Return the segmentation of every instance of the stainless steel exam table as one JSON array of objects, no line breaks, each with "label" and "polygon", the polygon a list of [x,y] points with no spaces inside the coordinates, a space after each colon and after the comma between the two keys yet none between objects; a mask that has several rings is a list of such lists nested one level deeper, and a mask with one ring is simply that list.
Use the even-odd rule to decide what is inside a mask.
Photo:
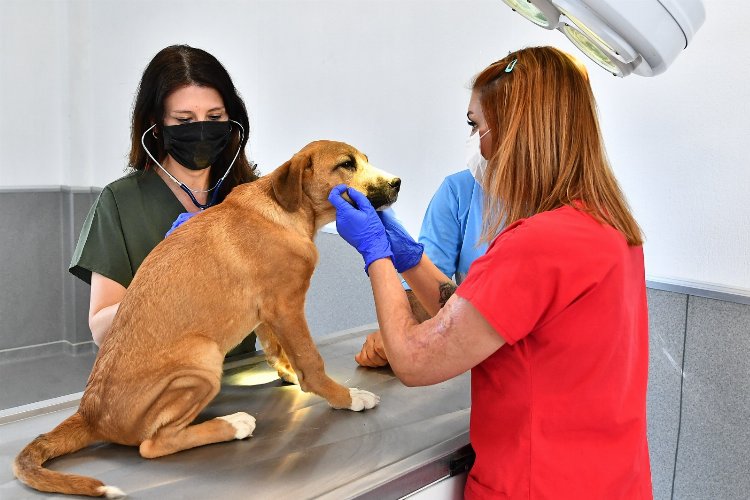
[{"label": "stainless steel exam table", "polygon": [[[322,398],[300,392],[299,387],[283,384],[260,356],[227,364],[221,392],[200,417],[199,421],[244,410],[257,418],[257,427],[250,439],[206,446],[151,460],[140,458],[137,448],[106,444],[96,445],[47,463],[48,468],[92,476],[125,491],[129,498],[145,499],[354,498],[398,498],[449,475],[449,468],[462,473],[471,459],[468,437],[470,398],[469,373],[432,387],[410,388],[403,386],[388,368],[372,369],[359,368],[353,358],[371,327],[335,334],[317,342],[329,375],[346,386],[363,388],[382,396],[377,408],[361,412],[331,409]],[[12,477],[11,463],[18,451],[40,433],[47,432],[76,409],[80,394],[0,412],[0,499],[64,498],[31,491]]]}]

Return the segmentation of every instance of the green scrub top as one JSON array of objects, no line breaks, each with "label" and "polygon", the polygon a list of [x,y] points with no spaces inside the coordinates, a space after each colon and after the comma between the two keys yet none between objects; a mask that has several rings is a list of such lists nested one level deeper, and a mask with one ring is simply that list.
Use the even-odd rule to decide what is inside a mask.
[{"label": "green scrub top", "polygon": [[164,237],[174,221],[185,209],[167,185],[152,168],[146,171],[136,171],[111,183],[104,188],[89,212],[82,229],[69,269],[72,274],[90,284],[92,271],[107,277],[127,288],[144,259]]},{"label": "green scrub top", "polygon": [[[111,183],[104,188],[88,213],[72,258],[69,270],[73,275],[90,284],[93,271],[119,283],[125,288],[129,286],[137,270],[150,251],[162,240],[174,221],[185,209],[171,190],[154,169],[131,173]],[[227,354],[227,358],[255,350],[255,335],[250,335],[238,346]]]}]

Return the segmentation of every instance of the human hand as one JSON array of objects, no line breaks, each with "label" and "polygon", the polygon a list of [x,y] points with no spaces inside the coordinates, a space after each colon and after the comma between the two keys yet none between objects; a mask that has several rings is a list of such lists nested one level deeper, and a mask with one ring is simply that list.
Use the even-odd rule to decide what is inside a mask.
[{"label": "human hand", "polygon": [[[365,272],[367,272],[370,264],[376,260],[383,258],[393,257],[393,253],[383,225],[375,210],[365,195],[354,189],[342,184],[333,188],[328,198],[336,210],[336,227],[339,235],[361,254],[365,262]],[[351,204],[341,196],[345,190],[356,206]]]},{"label": "human hand", "polygon": [[366,367],[378,367],[387,365],[388,361],[385,352],[382,340],[382,336],[379,330],[368,335],[360,353],[355,356],[355,361],[360,365]]},{"label": "human hand", "polygon": [[401,224],[390,210],[385,210],[378,213],[384,227],[394,255],[393,259],[396,270],[400,273],[410,269],[418,264],[424,251],[424,245],[415,241],[412,237]]},{"label": "human hand", "polygon": [[191,218],[202,212],[185,212],[181,213],[173,223],[171,227],[165,235],[165,238],[169,236],[178,227]]}]

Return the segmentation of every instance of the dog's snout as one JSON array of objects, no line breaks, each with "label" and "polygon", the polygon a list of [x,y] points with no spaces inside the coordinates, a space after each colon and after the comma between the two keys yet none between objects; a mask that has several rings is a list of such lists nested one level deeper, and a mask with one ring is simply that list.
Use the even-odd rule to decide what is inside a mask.
[{"label": "dog's snout", "polygon": [[394,190],[398,191],[400,188],[401,183],[401,179],[399,178],[393,178],[389,183],[389,184]]}]

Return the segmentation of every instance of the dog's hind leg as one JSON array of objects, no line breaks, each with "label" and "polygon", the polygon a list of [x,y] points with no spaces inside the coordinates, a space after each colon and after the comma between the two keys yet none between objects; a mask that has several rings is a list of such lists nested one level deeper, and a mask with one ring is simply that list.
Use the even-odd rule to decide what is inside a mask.
[{"label": "dog's hind leg", "polygon": [[187,449],[210,444],[244,438],[250,436],[255,428],[255,418],[245,412],[239,412],[234,414],[215,418],[202,423],[181,428],[170,426],[161,428],[154,437],[142,442],[139,449],[141,455],[145,458],[154,458],[171,454]]},{"label": "dog's hind leg", "polygon": [[149,438],[141,442],[139,450],[143,458],[153,458],[167,455],[183,450],[208,444],[246,438],[255,429],[255,418],[243,412],[216,418],[199,424],[189,425],[203,408],[215,397],[220,387],[218,380],[214,380],[197,373],[176,376],[161,394],[147,417],[159,426],[155,433]]},{"label": "dog's hind leg", "polygon": [[358,411],[371,408],[378,404],[379,400],[378,396],[367,391],[342,386],[329,377],[325,372],[323,361],[311,337],[304,315],[304,303],[299,304],[286,304],[286,307],[279,307],[280,313],[274,318],[267,321],[282,349],[286,354],[297,376],[301,389],[306,392],[312,392],[326,399],[331,406],[335,408]]},{"label": "dog's hind leg", "polygon": [[256,327],[255,331],[262,345],[266,358],[268,364],[275,369],[281,378],[288,383],[299,384],[297,376],[285,353],[272,330],[267,324],[262,323]]},{"label": "dog's hind leg", "polygon": [[202,410],[207,406],[220,390],[223,355],[216,344],[201,336],[189,336],[177,347],[201,354],[191,358],[192,365],[173,372],[169,375],[170,379],[154,397],[143,418],[143,434],[148,437],[140,443],[139,453],[145,458],[153,458],[167,455],[183,450],[209,444],[244,438],[252,434],[255,427],[255,419],[249,414],[242,412],[209,420],[200,424],[190,425]]}]

